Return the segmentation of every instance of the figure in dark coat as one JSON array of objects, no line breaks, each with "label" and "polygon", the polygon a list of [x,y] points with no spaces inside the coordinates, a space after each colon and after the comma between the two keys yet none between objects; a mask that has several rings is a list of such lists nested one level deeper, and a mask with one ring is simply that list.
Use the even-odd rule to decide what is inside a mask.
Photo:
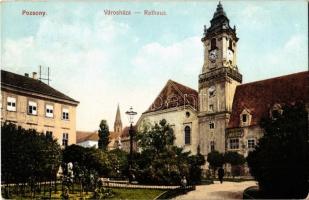
[{"label": "figure in dark coat", "polygon": [[221,166],[218,170],[218,176],[221,184],[222,184],[224,175],[224,170]]}]

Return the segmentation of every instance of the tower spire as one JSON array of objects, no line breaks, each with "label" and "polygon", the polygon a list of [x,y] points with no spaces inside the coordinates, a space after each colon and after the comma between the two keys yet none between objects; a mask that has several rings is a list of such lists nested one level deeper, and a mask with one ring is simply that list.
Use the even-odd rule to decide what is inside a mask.
[{"label": "tower spire", "polygon": [[120,110],[119,104],[118,103],[117,108],[116,115],[114,125],[114,132],[118,132],[118,133],[122,131],[122,124]]}]

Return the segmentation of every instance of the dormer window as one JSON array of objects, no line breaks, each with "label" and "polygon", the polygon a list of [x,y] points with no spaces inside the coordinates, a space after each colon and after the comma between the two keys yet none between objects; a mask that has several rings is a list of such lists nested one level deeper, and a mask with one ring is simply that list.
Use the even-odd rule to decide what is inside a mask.
[{"label": "dormer window", "polygon": [[251,116],[250,110],[246,109],[244,109],[240,114],[240,126],[249,126],[251,122],[252,114]]},{"label": "dormer window", "polygon": [[278,110],[273,110],[272,112],[272,116],[273,118],[277,118],[281,115],[280,114]]},{"label": "dormer window", "polygon": [[275,104],[272,109],[271,108],[270,114],[273,119],[276,119],[280,117],[280,114],[281,116],[283,111],[280,104]]},{"label": "dormer window", "polygon": [[247,122],[247,114],[243,114],[242,117],[242,122],[245,123]]}]

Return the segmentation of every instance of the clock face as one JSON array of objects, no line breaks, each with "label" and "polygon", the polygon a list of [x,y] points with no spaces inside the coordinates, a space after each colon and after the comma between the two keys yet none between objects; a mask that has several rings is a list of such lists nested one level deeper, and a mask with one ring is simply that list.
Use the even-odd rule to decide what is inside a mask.
[{"label": "clock face", "polygon": [[229,60],[233,60],[233,51],[229,49],[228,51],[227,49],[227,59]]},{"label": "clock face", "polygon": [[217,58],[217,54],[216,50],[213,50],[209,52],[209,58],[211,62],[215,62],[216,58]]}]

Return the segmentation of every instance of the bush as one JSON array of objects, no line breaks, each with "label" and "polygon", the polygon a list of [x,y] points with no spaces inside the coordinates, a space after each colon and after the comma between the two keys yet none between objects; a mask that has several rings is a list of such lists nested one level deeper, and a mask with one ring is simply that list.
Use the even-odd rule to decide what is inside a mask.
[{"label": "bush", "polygon": [[1,126],[1,180],[7,183],[22,183],[33,182],[33,188],[37,182],[48,181],[53,180],[59,168],[61,160],[61,149],[57,141],[52,138],[41,133],[36,132],[36,130],[32,129],[27,130],[19,126],[18,128],[15,124],[5,123]]},{"label": "bush", "polygon": [[258,145],[255,150],[248,155],[247,160],[251,173],[259,183],[260,188],[265,196],[265,198],[292,198],[301,199],[306,197],[308,193],[308,171],[309,167],[308,146],[308,115],[303,105],[297,104],[294,106],[287,106],[283,107],[282,114],[275,119],[269,118],[264,118],[261,124],[265,131],[264,136],[259,140]]},{"label": "bush", "polygon": [[210,151],[212,152],[208,153],[207,158],[207,162],[209,163],[210,167],[213,171],[213,174],[215,178],[215,173],[217,169],[217,168],[222,167],[223,164],[225,163],[224,158],[224,154],[220,153],[217,151]]},{"label": "bush", "polygon": [[187,178],[188,183],[196,183],[200,181],[201,171],[200,167],[204,164],[203,156],[199,154],[190,156],[190,152],[184,152],[184,149],[173,145],[175,138],[172,127],[163,119],[158,123],[151,127],[147,127],[141,132],[137,134],[137,140],[138,144],[142,149],[142,153],[135,153],[133,157],[134,163],[134,174],[138,182],[144,184],[180,185],[183,175]]}]

